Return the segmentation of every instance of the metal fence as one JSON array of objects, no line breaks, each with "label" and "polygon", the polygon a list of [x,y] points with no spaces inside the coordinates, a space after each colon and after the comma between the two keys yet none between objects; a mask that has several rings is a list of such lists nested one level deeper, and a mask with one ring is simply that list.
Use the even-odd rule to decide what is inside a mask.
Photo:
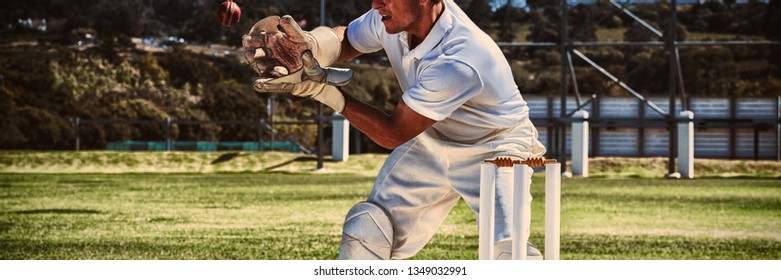
[{"label": "metal fence", "polygon": [[[548,117],[537,119],[545,128],[546,137],[553,139],[547,140],[550,153],[562,163],[562,172],[567,171],[566,163],[570,139],[567,130],[572,121],[571,116],[577,111],[595,102],[596,94],[589,99],[582,98],[578,86],[578,80],[575,74],[573,63],[573,57],[580,59],[588,64],[612,82],[611,86],[619,86],[637,100],[663,117],[659,119],[611,120],[606,118],[595,119],[589,123],[599,128],[605,124],[607,128],[620,126],[619,122],[624,121],[643,128],[664,127],[667,135],[668,174],[676,173],[676,104],[680,102],[680,106],[685,110],[690,110],[684,86],[679,53],[679,47],[696,46],[740,45],[778,45],[780,42],[770,41],[682,42],[677,40],[677,29],[678,21],[676,8],[670,8],[668,23],[665,30],[659,30],[628,9],[632,1],[607,0],[613,7],[611,14],[620,13],[631,18],[645,29],[653,33],[659,40],[644,42],[578,42],[569,33],[576,34],[593,26],[608,17],[593,20],[575,27],[578,30],[570,30],[568,15],[571,8],[567,0],[558,0],[560,22],[558,36],[559,42],[497,42],[501,47],[555,47],[560,53],[559,82],[560,82],[558,115],[554,118],[552,96],[547,104]],[[584,47],[602,47],[604,46],[657,46],[664,49],[667,56],[669,65],[666,97],[667,109],[650,100],[582,53],[577,49]],[[735,119],[719,124],[731,130],[740,128],[739,120]],[[571,97],[569,85],[573,85],[575,104],[567,104]],[[700,127],[715,125],[721,121],[700,123]],[[678,7],[678,0],[669,0],[670,7]],[[598,131],[594,142],[598,144],[601,136]],[[731,140],[732,145],[737,144],[738,140]],[[636,146],[643,147],[642,140]],[[737,139],[737,136],[730,136],[730,139]],[[641,134],[647,130],[639,129]]]},{"label": "metal fence", "polygon": [[[82,136],[81,129],[83,125],[114,125],[118,124],[131,125],[158,125],[164,127],[165,132],[161,140],[141,141],[137,139],[110,139],[115,141],[107,143],[106,149],[131,150],[162,150],[166,151],[181,150],[198,150],[202,151],[217,150],[218,148],[229,149],[255,150],[260,151],[282,149],[297,152],[311,153],[318,148],[294,139],[274,128],[278,126],[301,125],[318,125],[317,117],[303,117],[295,121],[269,121],[262,119],[250,121],[246,120],[178,120],[170,118],[158,120],[97,119],[86,119],[76,118],[72,120],[75,131],[75,141],[74,146],[76,150],[81,150],[81,144]],[[256,128],[257,136],[255,143],[248,141],[177,141],[172,133],[174,125],[235,125]],[[280,140],[287,142],[290,145],[280,145]]]},{"label": "metal fence", "polygon": [[[694,156],[700,158],[749,159],[781,160],[781,97],[773,98],[750,98],[688,97],[686,101],[694,115],[695,130],[694,135]],[[666,156],[669,143],[669,133],[667,121],[663,116],[652,110],[648,110],[644,103],[631,97],[607,97],[596,99],[582,107],[589,112],[590,138],[589,154],[595,156],[620,156],[629,157]],[[549,147],[555,147],[559,144],[556,126],[563,118],[568,121],[569,117],[561,118],[557,100],[552,96],[541,96],[529,95],[525,97],[530,107],[530,117],[539,130],[540,140]],[[648,99],[661,106],[668,106],[666,97],[652,97]],[[571,140],[570,129],[566,129],[566,154],[570,155]],[[558,150],[550,149],[547,157],[559,157]],[[575,106],[575,98],[567,98],[568,106]],[[675,103],[675,113],[682,111],[680,102]]]},{"label": "metal fence", "polygon": [[[689,109],[694,112],[695,136],[694,154],[698,158],[748,159],[781,160],[781,96],[776,98],[688,97]],[[201,121],[166,119],[158,120],[95,120],[73,119],[76,133],[75,148],[79,151],[81,138],[79,131],[82,125],[91,124],[107,125],[120,124],[143,125],[158,125],[166,127],[164,137],[155,141],[136,141],[139,139],[115,139],[107,144],[106,148],[116,150],[145,150],[160,151],[191,150],[202,151],[235,150],[255,151],[280,150],[312,154],[323,148],[321,156],[330,145],[316,146],[291,139],[274,127],[290,125],[317,125],[317,117],[303,117],[295,121],[268,121],[264,119],[253,121]],[[668,124],[665,117],[653,110],[648,110],[644,102],[631,97],[593,97],[591,102],[581,107],[590,113],[589,154],[593,156],[644,157],[668,156],[669,136]],[[559,108],[560,104],[554,97],[529,94],[524,96],[530,108],[530,119],[538,127],[540,140],[548,147],[557,147],[561,138],[556,134],[562,132],[556,128],[571,123],[571,116],[561,117]],[[173,125],[239,125],[257,130],[257,139],[238,141],[183,141],[175,139],[171,133]],[[571,154],[571,128],[565,128],[565,144],[567,156]],[[652,97],[647,100],[662,106],[668,106],[666,97]],[[547,157],[559,157],[558,149],[549,149]],[[574,108],[576,100],[568,97],[567,105]],[[681,112],[681,102],[675,102],[675,113]],[[334,117],[324,117],[323,121],[329,121]],[[360,137],[352,137],[352,141],[360,141]],[[361,133],[354,129],[354,135]],[[353,147],[361,144],[351,143]]]}]

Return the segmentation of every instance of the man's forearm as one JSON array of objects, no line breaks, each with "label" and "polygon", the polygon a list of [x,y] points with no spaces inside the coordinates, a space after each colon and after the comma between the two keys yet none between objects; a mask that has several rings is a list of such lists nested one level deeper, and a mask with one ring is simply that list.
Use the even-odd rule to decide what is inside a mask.
[{"label": "man's forearm", "polygon": [[346,34],[347,27],[343,26],[339,26],[332,29],[337,33],[337,35],[341,40],[341,51],[340,55],[337,60],[337,63],[347,61],[351,59],[355,58],[362,54],[353,47],[349,41]]},{"label": "man's forearm", "polygon": [[418,114],[408,107],[402,100],[398,104],[394,114],[390,115],[351,96],[342,90],[345,97],[345,107],[342,113],[351,123],[355,127],[381,146],[388,149],[393,149],[413,138],[435,123],[435,121],[422,116]]},{"label": "man's forearm", "polygon": [[390,116],[384,112],[351,96],[342,90],[345,96],[346,105],[342,113],[350,122],[356,128],[382,147],[389,149],[393,149],[402,143],[391,139],[395,137],[390,129],[393,125]]}]

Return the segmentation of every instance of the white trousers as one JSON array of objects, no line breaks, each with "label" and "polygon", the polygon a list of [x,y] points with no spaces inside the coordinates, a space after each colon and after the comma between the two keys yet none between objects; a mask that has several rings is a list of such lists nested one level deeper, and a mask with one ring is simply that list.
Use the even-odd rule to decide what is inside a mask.
[{"label": "white trousers", "polygon": [[[480,168],[482,160],[502,156],[512,156],[522,158],[545,155],[545,148],[538,140],[536,128],[527,120],[512,128],[503,129],[470,143],[456,142],[448,139],[433,128],[430,128],[420,135],[395,149],[381,168],[368,200],[381,206],[388,212],[394,225],[394,234],[392,258],[401,259],[413,256],[422,249],[431,238],[459,199],[463,198],[475,213],[479,213],[479,186]],[[496,194],[495,229],[495,238],[497,242],[511,237],[512,186],[497,186]],[[512,173],[512,168],[499,168],[498,172]]]}]

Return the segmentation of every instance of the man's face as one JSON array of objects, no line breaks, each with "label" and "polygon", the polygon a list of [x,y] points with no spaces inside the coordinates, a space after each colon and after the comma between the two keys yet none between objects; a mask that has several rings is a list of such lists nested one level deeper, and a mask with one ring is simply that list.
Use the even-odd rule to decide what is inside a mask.
[{"label": "man's face", "polygon": [[373,0],[372,4],[372,8],[378,11],[382,17],[382,21],[388,33],[393,34],[403,31],[409,31],[413,29],[416,24],[419,24],[420,13],[419,0]]}]

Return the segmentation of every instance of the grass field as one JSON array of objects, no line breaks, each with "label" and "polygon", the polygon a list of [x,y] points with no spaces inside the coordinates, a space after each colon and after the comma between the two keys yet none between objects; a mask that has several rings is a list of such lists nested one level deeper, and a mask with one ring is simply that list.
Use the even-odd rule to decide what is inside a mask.
[{"label": "grass field", "polygon": [[[336,257],[344,215],[352,205],[366,197],[374,179],[370,174],[382,163],[383,155],[354,156],[346,163],[326,163],[327,172],[313,171],[314,162],[309,158],[281,153],[228,156],[224,153],[109,153],[103,152],[55,153],[2,152],[0,159],[0,259],[332,259]],[[562,259],[781,259],[781,181],[778,176],[778,163],[755,163],[772,170],[747,175],[739,172],[747,162],[702,162],[703,178],[691,180],[669,180],[650,177],[634,171],[643,168],[643,162],[626,160],[634,166],[595,164],[592,178],[564,178],[562,184]],[[477,233],[474,213],[461,201],[452,212],[433,239],[414,259],[477,259]],[[535,177],[531,242],[543,246],[543,208],[542,177]],[[227,164],[232,160],[255,161],[253,168],[215,168],[208,172],[185,172],[201,159],[212,164]],[[116,172],[119,165],[134,170],[129,162],[136,162],[149,172]],[[75,163],[89,157],[104,159],[103,164]],[[69,165],[81,165],[67,172],[54,172]],[[159,157],[157,163],[144,163],[143,158]],[[169,166],[170,170],[154,172],[156,166]],[[728,177],[714,176],[731,169]],[[190,167],[177,169],[172,161]],[[63,163],[61,158],[72,158],[71,163]],[[104,173],[97,165],[113,171]],[[345,172],[338,172],[337,166],[342,166]]]}]

